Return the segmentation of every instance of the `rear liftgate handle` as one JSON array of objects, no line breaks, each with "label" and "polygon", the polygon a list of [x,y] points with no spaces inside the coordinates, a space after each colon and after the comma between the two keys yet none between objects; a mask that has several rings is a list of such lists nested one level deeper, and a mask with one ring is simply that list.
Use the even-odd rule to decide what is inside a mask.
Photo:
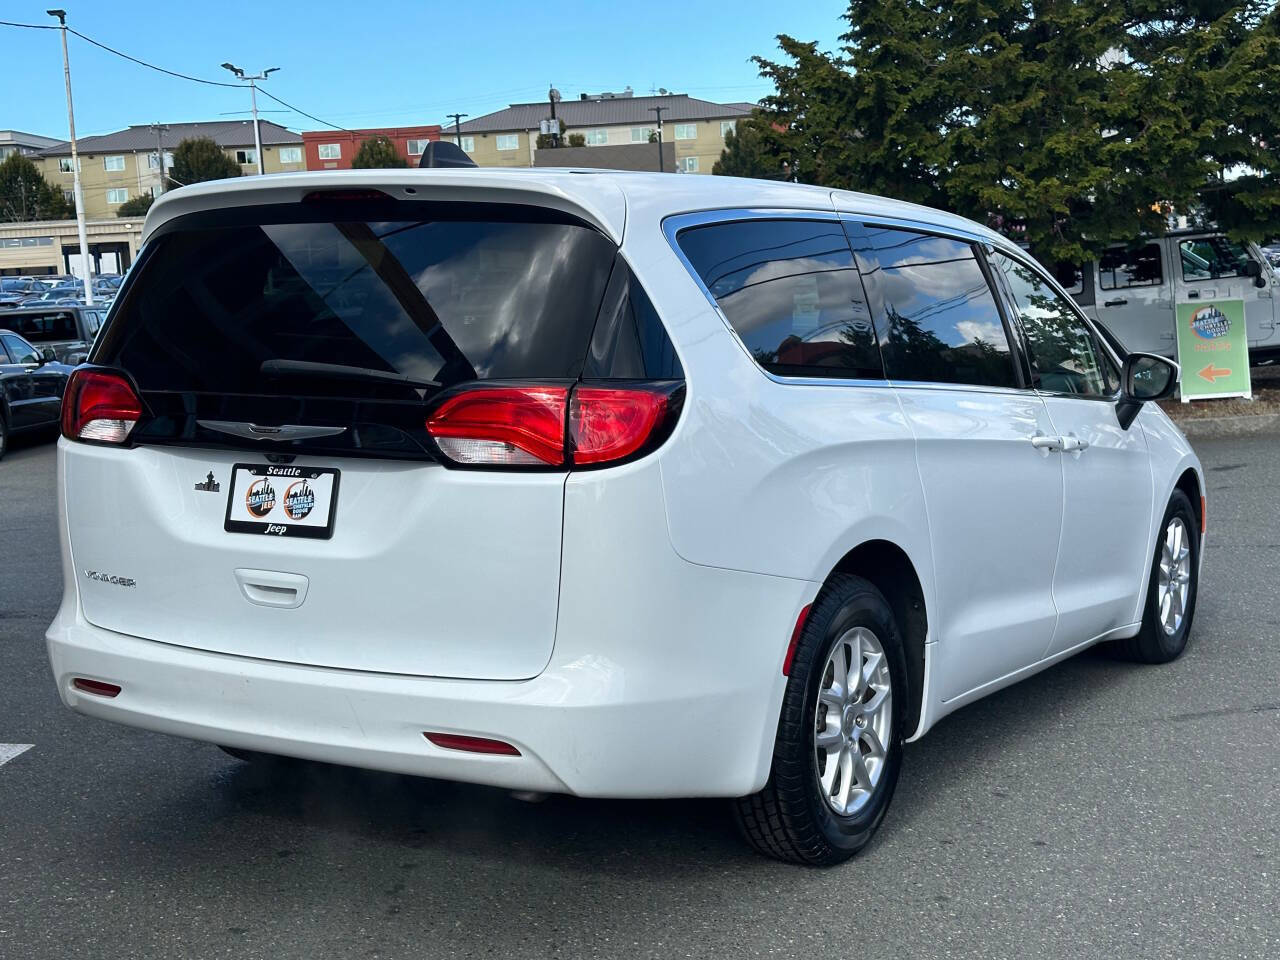
[{"label": "rear liftgate handle", "polygon": [[306,576],[276,571],[237,568],[234,572],[242,593],[248,601],[257,605],[287,609],[297,608],[305,601],[310,581]]}]

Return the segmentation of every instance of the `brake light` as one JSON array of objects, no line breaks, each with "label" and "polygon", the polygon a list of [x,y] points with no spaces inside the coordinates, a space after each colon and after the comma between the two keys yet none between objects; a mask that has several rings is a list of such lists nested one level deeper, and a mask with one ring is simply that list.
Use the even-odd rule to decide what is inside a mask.
[{"label": "brake light", "polygon": [[444,455],[455,464],[504,467],[565,467],[598,466],[617,462],[647,452],[664,439],[678,409],[679,382],[598,386],[579,384],[573,387],[538,384],[522,385],[478,385],[448,396],[428,417],[426,427]]},{"label": "brake light", "polygon": [[596,464],[623,459],[635,453],[647,442],[666,415],[668,403],[667,393],[648,389],[589,387],[579,386],[573,392],[570,402],[569,420],[573,463],[578,464]]},{"label": "brake light", "polygon": [[559,466],[565,462],[565,414],[569,388],[557,386],[528,386],[524,387],[480,387],[450,396],[428,418],[426,428],[446,456],[458,463],[501,466]]},{"label": "brake light", "polygon": [[122,444],[143,413],[142,403],[129,381],[121,374],[106,370],[80,369],[71,374],[63,398],[61,424],[62,435],[72,440],[86,440],[112,444]]}]

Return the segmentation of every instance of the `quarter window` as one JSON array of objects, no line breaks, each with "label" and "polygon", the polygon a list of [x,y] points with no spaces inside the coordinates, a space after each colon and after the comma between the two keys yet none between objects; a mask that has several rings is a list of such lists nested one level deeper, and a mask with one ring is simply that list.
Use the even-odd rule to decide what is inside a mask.
[{"label": "quarter window", "polygon": [[14,363],[23,364],[32,364],[39,363],[39,358],[31,345],[15,335],[7,334],[0,337]]},{"label": "quarter window", "polygon": [[1118,379],[1087,325],[1038,273],[1028,266],[997,252],[990,259],[998,280],[1002,283],[1016,312],[1027,342],[1033,386],[1044,391],[1090,397],[1106,397],[1115,391]]},{"label": "quarter window", "polygon": [[763,368],[778,375],[881,379],[883,375],[875,331],[852,254],[840,223],[833,221],[789,220],[750,220],[687,229],[679,234],[678,244],[754,358]]},{"label": "quarter window", "polygon": [[1099,263],[1099,283],[1103,291],[1146,286],[1159,286],[1164,282],[1160,249],[1157,244],[1149,244],[1135,249],[1115,248],[1105,251]]},{"label": "quarter window", "polygon": [[517,134],[508,134],[506,135],[498,135],[496,138],[496,149],[500,151],[511,151],[519,149],[519,138]]},{"label": "quarter window", "polygon": [[1018,386],[1008,337],[992,291],[970,244],[958,240],[868,225],[854,243],[868,291],[876,310],[886,371],[890,379],[1006,387]]},{"label": "quarter window", "polygon": [[1183,281],[1199,281],[1242,276],[1249,257],[1244,247],[1221,236],[1185,240],[1180,243],[1180,255]]}]

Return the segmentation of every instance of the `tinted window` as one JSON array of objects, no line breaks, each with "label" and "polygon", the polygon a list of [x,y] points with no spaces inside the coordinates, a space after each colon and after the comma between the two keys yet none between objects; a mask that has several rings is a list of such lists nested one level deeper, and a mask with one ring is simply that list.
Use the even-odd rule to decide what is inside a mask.
[{"label": "tinted window", "polygon": [[756,220],[735,222],[688,229],[679,233],[678,244],[757,362],[766,369],[779,375],[882,379],[883,373],[871,317],[848,243],[839,221]]},{"label": "tinted window", "polygon": [[962,241],[867,225],[865,233],[854,241],[880,329],[886,370],[891,379],[1010,387],[1018,385],[1007,335],[994,296],[971,246]]},{"label": "tinted window", "polygon": [[29,314],[14,318],[13,328],[34,343],[80,339],[73,315],[68,310],[34,315]]},{"label": "tinted window", "polygon": [[1209,280],[1242,276],[1249,258],[1245,247],[1224,237],[1218,236],[1182,241],[1179,245],[1183,279],[1187,281]]},{"label": "tinted window", "polygon": [[102,362],[115,362],[132,373],[144,391],[192,391],[228,394],[318,395],[352,397],[385,394],[389,380],[299,372],[296,363],[342,365],[447,385],[472,379],[575,378],[580,372],[616,248],[587,226],[564,222],[506,222],[490,219],[390,221],[352,219],[339,222],[274,222],[181,229],[157,238],[103,343]]},{"label": "tinted window", "polygon": [[1113,248],[1103,253],[1099,265],[1099,285],[1104,290],[1160,285],[1164,281],[1160,249],[1157,244],[1149,244],[1135,249]]},{"label": "tinted window", "polygon": [[1033,386],[1046,391],[1094,397],[1109,396],[1115,388],[1114,374],[1088,327],[1065,300],[1056,293],[1042,277],[1029,267],[997,252],[990,259],[994,271],[1005,287],[1016,311],[1027,341]]},{"label": "tinted window", "polygon": [[633,275],[628,265],[619,258],[605,294],[588,353],[584,377],[591,379],[681,379],[683,372],[671,341],[649,297]]}]

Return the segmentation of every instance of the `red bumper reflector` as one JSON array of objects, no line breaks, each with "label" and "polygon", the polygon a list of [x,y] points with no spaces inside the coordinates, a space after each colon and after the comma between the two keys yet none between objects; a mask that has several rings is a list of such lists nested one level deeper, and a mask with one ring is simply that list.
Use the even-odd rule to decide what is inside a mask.
[{"label": "red bumper reflector", "polygon": [[520,756],[518,749],[511,744],[498,740],[462,735],[428,732],[424,732],[424,737],[434,745],[446,749],[485,754],[515,756]]},{"label": "red bumper reflector", "polygon": [[812,605],[807,605],[801,610],[796,622],[785,657],[782,672],[784,676],[789,676],[793,663],[798,643]]},{"label": "red bumper reflector", "polygon": [[122,688],[117,685],[89,679],[77,677],[72,680],[73,687],[81,691],[104,697],[113,698],[119,694]]},{"label": "red bumper reflector", "polygon": [[1201,523],[1201,527],[1200,531],[1202,536],[1207,532],[1207,502],[1205,496],[1201,494],[1201,512],[1200,517]]}]

